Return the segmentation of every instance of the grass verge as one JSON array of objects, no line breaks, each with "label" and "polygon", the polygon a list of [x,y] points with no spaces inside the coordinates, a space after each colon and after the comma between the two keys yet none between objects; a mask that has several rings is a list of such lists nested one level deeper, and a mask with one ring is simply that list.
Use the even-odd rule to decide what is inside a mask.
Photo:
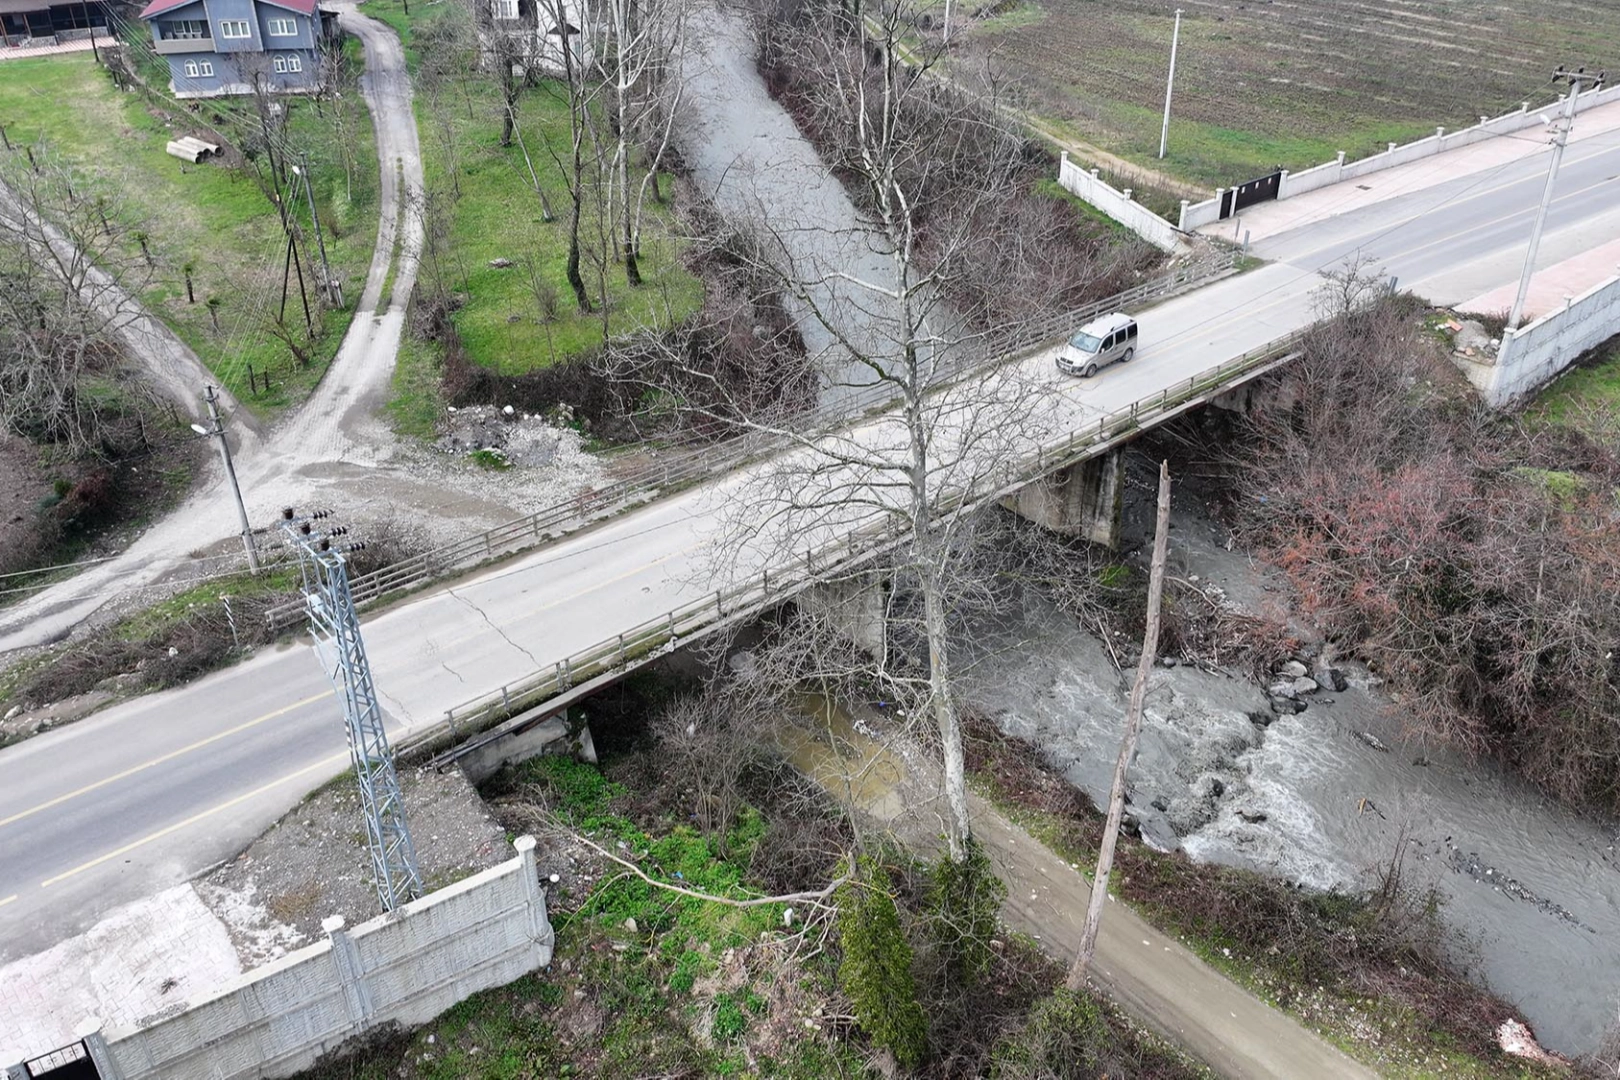
[{"label": "grass verge", "polygon": [[[290,98],[287,142],[307,159],[332,271],[348,284],[350,309],[320,313],[318,296],[310,295],[318,329],[304,366],[267,329],[279,306],[286,243],[277,210],[251,175],[253,166],[231,147],[220,160],[193,165],[166,155],[165,143],[186,133],[214,140],[213,131],[231,128],[206,103],[193,109],[146,93],[120,93],[88,52],[9,61],[0,66],[0,120],[13,144],[57,156],[73,168],[78,186],[94,191],[147,239],[153,273],[140,298],[184,340],[228,389],[258,412],[270,415],[303,399],[318,381],[343,336],[376,240],[377,184],[375,150],[370,119],[357,88],[359,51],[347,45],[343,93],[325,103]],[[303,331],[296,279],[288,299],[287,323]],[[255,394],[249,384],[249,372],[271,376],[270,389]],[[296,190],[288,204],[307,221],[306,201]]]}]

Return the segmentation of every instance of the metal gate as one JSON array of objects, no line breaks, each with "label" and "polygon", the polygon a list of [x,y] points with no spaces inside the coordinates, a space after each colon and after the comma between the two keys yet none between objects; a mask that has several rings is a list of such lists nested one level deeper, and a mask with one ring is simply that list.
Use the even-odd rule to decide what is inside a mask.
[{"label": "metal gate", "polygon": [[1221,197],[1220,218],[1225,219],[1230,217],[1251,205],[1276,199],[1279,193],[1282,170],[1279,168],[1271,173],[1225,191]]},{"label": "metal gate", "polygon": [[25,1062],[11,1071],[11,1076],[19,1080],[99,1080],[100,1074],[86,1045],[80,1041]]}]

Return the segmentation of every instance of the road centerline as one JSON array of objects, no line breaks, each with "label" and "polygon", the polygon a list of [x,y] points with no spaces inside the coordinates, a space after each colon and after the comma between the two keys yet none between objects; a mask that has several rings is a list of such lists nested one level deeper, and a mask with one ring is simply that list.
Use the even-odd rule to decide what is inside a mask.
[{"label": "road centerline", "polygon": [[338,764],[349,759],[348,752],[330,756],[305,767],[166,827],[41,882],[41,888],[46,888],[199,822],[207,818],[265,793],[281,785],[297,779],[311,772]]},{"label": "road centerline", "polygon": [[290,704],[170,752],[53,798],[0,820],[0,828],[59,805],[156,766],[162,764],[305,706],[333,695],[334,691],[328,690]]}]

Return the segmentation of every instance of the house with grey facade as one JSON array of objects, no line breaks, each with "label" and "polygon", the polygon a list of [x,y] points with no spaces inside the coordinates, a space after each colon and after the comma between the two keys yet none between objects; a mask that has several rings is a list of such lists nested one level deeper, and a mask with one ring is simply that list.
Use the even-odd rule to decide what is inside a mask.
[{"label": "house with grey facade", "polygon": [[139,16],[151,24],[156,52],[169,63],[172,91],[177,98],[199,98],[252,93],[256,87],[276,93],[312,92],[321,85],[321,43],[333,31],[334,19],[318,9],[317,0],[152,0]]}]

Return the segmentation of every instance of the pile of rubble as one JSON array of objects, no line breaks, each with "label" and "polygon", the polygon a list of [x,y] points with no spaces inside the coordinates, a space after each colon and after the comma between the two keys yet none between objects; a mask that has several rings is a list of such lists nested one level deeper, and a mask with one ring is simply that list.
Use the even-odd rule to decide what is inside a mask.
[{"label": "pile of rubble", "polygon": [[433,446],[443,454],[468,455],[483,451],[491,454],[506,465],[525,468],[550,466],[566,443],[577,443],[579,435],[570,425],[572,418],[565,405],[550,417],[516,411],[512,405],[501,406],[448,407],[442,426],[444,431]]}]

